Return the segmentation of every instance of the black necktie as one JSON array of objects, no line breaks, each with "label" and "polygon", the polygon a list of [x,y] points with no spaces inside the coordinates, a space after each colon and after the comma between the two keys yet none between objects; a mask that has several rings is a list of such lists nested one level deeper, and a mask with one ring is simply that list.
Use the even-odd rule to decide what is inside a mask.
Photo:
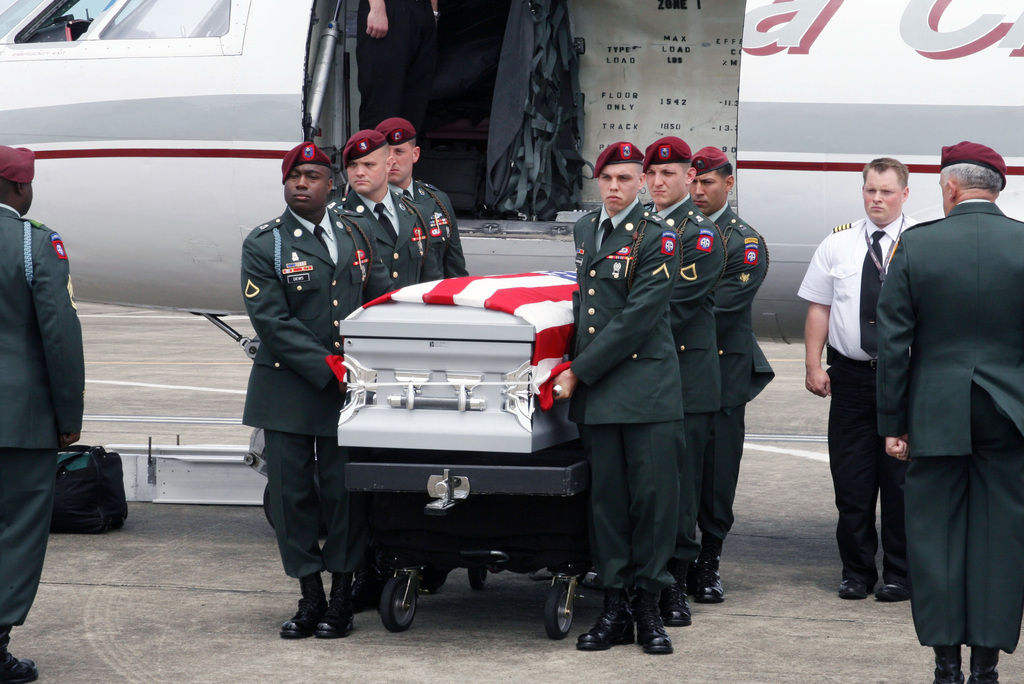
[{"label": "black necktie", "polygon": [[325,238],[325,231],[321,225],[316,225],[313,230],[314,235],[323,246],[330,251]]},{"label": "black necktie", "polygon": [[[877,355],[877,339],[876,312],[878,299],[882,284],[879,268],[876,264],[883,265],[880,243],[881,238],[885,233],[881,230],[876,230],[872,236],[873,243],[870,250],[866,253],[862,269],[860,309],[861,348],[874,359]],[[875,258],[871,258],[873,251]]]},{"label": "black necktie", "polygon": [[413,200],[413,195],[410,189],[405,189],[403,192],[405,198],[410,199],[408,200]]},{"label": "black necktie", "polygon": [[385,205],[382,203],[378,203],[374,209],[380,223],[388,234],[391,235],[393,240],[397,240],[398,237],[397,232],[385,212]]},{"label": "black necktie", "polygon": [[606,242],[613,231],[614,227],[610,218],[604,220],[601,225],[603,231],[602,236],[601,246],[603,247]]}]

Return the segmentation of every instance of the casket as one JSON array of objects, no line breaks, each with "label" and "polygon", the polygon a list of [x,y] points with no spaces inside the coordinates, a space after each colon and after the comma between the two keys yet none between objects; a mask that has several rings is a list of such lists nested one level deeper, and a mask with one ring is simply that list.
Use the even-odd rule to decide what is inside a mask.
[{"label": "casket", "polygon": [[[453,279],[402,289],[382,302],[358,310],[341,323],[349,389],[338,427],[338,441],[343,446],[468,452],[531,453],[578,438],[576,426],[567,420],[567,402],[557,402],[549,413],[538,407],[538,384],[561,359],[572,329],[571,292],[576,282],[562,274],[527,274],[516,276]],[[504,299],[501,308],[497,311],[491,303]]]}]

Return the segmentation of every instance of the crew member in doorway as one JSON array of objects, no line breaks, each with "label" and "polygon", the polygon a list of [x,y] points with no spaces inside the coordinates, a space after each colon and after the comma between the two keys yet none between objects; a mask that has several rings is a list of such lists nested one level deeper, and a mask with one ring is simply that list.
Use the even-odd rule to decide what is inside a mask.
[{"label": "crew member in doorway", "polygon": [[716,341],[713,289],[721,277],[725,266],[725,244],[715,224],[703,215],[693,203],[687,187],[696,173],[691,165],[691,151],[686,142],[677,137],[663,137],[647,147],[644,162],[647,186],[653,199],[653,208],[666,224],[678,233],[681,264],[670,301],[669,313],[682,384],[684,416],[679,453],[680,485],[679,518],[675,552],[668,566],[676,582],[661,593],[661,614],[666,626],[685,626],[691,624],[691,612],[686,593],[687,569],[696,562],[700,548],[696,538],[697,515],[701,489],[704,450],[711,434],[715,412],[720,408],[720,372]]},{"label": "crew member in doorway", "polygon": [[25,216],[33,201],[34,153],[24,148],[0,147],[0,362],[0,394],[4,399],[0,417],[0,682],[32,682],[39,677],[34,661],[16,658],[8,652],[12,627],[24,624],[38,590],[47,544],[53,504],[58,451],[78,441],[83,421],[84,385],[84,359],[81,329],[74,299],[67,252],[59,234]]},{"label": "crew member in doorway", "polygon": [[[644,181],[642,152],[630,142],[617,142],[605,148],[595,165],[603,208],[582,217],[574,227],[578,291],[572,296],[575,327],[570,366],[553,379],[555,398],[570,398],[569,418],[577,423],[591,466],[590,511],[590,546],[599,584],[604,590],[604,609],[593,628],[577,639],[578,650],[605,650],[616,645],[639,642],[646,654],[672,653],[673,647],[660,616],[659,594],[674,582],[667,566],[675,547],[679,497],[677,449],[683,411],[678,365],[667,310],[679,269],[678,234],[638,202],[637,195]],[[631,608],[629,591],[635,593],[636,615]]]},{"label": "crew member in doorway", "polygon": [[713,433],[705,451],[702,490],[698,521],[701,532],[701,550],[692,575],[691,589],[696,601],[702,603],[717,603],[725,600],[719,565],[724,540],[734,521],[733,508],[745,433],[745,407],[775,376],[752,332],[752,302],[767,272],[769,259],[767,247],[762,237],[734,213],[728,204],[728,196],[734,185],[732,166],[724,152],[714,147],[705,147],[698,151],[692,160],[695,176],[690,188],[694,203],[720,230],[726,249],[726,269],[714,292],[714,313],[721,374],[721,408],[715,413]]},{"label": "crew member in doorway", "polygon": [[343,155],[350,190],[340,203],[344,208],[368,219],[376,240],[374,250],[390,275],[395,288],[444,278],[437,258],[432,254],[427,230],[417,211],[402,201],[401,195],[392,191],[388,184],[388,176],[392,166],[392,160],[388,144],[383,135],[375,130],[362,130],[353,135],[346,144]]},{"label": "crew member in doorway", "polygon": [[438,0],[359,0],[357,17],[357,44],[356,51],[360,100],[359,120],[361,129],[373,129],[386,118],[397,115],[411,122],[415,128],[422,128],[430,95],[437,58],[437,42]]},{"label": "crew member in doorway", "polygon": [[427,227],[430,251],[438,261],[439,269],[445,278],[468,276],[454,210],[447,194],[433,185],[412,179],[413,168],[420,156],[416,130],[408,120],[395,117],[383,121],[375,129],[385,137],[390,147],[392,166],[387,178],[392,191],[400,194],[403,201],[411,202],[413,207]]},{"label": "crew member in doorway", "polygon": [[[345,392],[325,358],[343,353],[339,324],[351,311],[392,288],[390,279],[374,253],[374,241],[349,213],[327,206],[333,184],[330,158],[308,141],[291,150],[283,159],[282,176],[287,210],[279,217],[254,229],[242,244],[241,285],[247,312],[261,342],[250,373],[243,424],[264,429],[272,517],[285,573],[300,580],[301,596],[296,614],[280,627],[281,638],[337,638],[347,636],[352,628],[351,573],[364,565],[368,528],[368,496],[346,491],[344,471],[349,451],[338,445],[337,424]],[[326,598],[321,572],[331,572],[330,603]],[[324,545],[319,544],[321,518],[328,528]]]}]

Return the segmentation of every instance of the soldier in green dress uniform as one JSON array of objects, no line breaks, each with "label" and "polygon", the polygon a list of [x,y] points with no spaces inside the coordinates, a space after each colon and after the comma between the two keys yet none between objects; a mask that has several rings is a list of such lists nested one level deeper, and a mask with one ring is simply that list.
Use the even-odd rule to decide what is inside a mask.
[{"label": "soldier in green dress uniform", "polygon": [[921,645],[934,647],[936,684],[962,684],[961,645],[971,646],[971,684],[998,682],[997,666],[999,649],[1012,654],[1019,640],[1024,599],[1024,292],[1024,224],[1006,217],[994,203],[1007,182],[1004,158],[986,146],[965,141],[942,150],[940,182],[946,219],[909,226],[896,246],[878,302],[877,403],[879,434],[886,437],[887,453],[910,461],[905,480],[906,535],[914,622]]},{"label": "soldier in green dress uniform", "polygon": [[674,581],[666,566],[675,548],[679,493],[676,449],[683,412],[678,362],[666,309],[679,268],[678,234],[636,199],[643,182],[643,153],[629,142],[609,145],[594,164],[604,208],[581,218],[575,226],[576,266],[579,289],[573,299],[575,328],[571,367],[554,378],[556,398],[571,397],[569,416],[577,424],[591,464],[590,529],[591,551],[600,584],[605,590],[604,610],[593,629],[578,638],[578,650],[605,650],[612,646],[634,642],[634,622],[627,592],[634,591],[637,600],[636,637],[646,653],[671,653],[672,646],[659,614],[658,595]]},{"label": "soldier in green dress uniform", "polygon": [[445,278],[467,276],[466,264],[454,210],[448,194],[432,185],[412,178],[414,164],[419,160],[420,150],[416,138],[417,134],[411,123],[399,116],[382,121],[375,129],[386,137],[389,145],[393,164],[387,178],[392,190],[402,195],[403,199],[411,202],[421,219],[421,223],[427,226],[431,253],[438,262],[438,268]]},{"label": "soldier in green dress uniform", "polygon": [[752,332],[752,302],[767,272],[769,260],[767,246],[761,236],[734,213],[728,205],[728,195],[734,184],[731,164],[725,154],[717,148],[704,147],[695,154],[692,163],[696,174],[690,189],[694,203],[720,230],[726,249],[726,268],[714,292],[714,313],[721,374],[721,406],[715,414],[713,432],[705,451],[702,491],[698,523],[701,533],[701,551],[694,569],[692,587],[696,602],[717,603],[725,599],[719,571],[719,563],[723,542],[734,521],[733,508],[745,432],[745,407],[775,376]]},{"label": "soldier in green dress uniform", "polygon": [[725,266],[724,242],[716,226],[698,210],[688,192],[688,185],[696,173],[691,166],[691,149],[681,138],[669,136],[659,139],[647,147],[644,162],[647,186],[653,200],[653,207],[669,227],[678,233],[681,265],[670,302],[669,314],[679,363],[683,395],[684,417],[680,448],[680,502],[676,549],[668,568],[676,581],[661,594],[661,615],[667,626],[685,626],[691,624],[691,610],[686,597],[686,571],[697,559],[700,548],[696,538],[697,514],[701,488],[704,450],[712,431],[714,414],[720,407],[720,369],[715,327],[713,289],[721,277]]},{"label": "soldier in green dress uniform", "polygon": [[[343,352],[338,322],[365,302],[391,289],[390,280],[376,257],[373,240],[349,212],[327,207],[327,199],[332,187],[330,159],[312,143],[302,143],[285,157],[282,168],[286,209],[281,216],[254,229],[243,243],[241,281],[247,312],[261,342],[250,375],[243,420],[244,424],[265,429],[271,511],[284,569],[289,576],[299,578],[302,595],[297,614],[280,628],[282,638],[345,637],[352,628],[351,574],[365,563],[368,507],[364,496],[346,491],[344,473],[349,450],[338,446],[337,424],[345,393],[325,359]],[[333,573],[329,606],[321,577],[323,570]],[[318,539],[321,516],[326,523],[327,535],[322,548]],[[319,493],[313,479],[319,474]]]},{"label": "soldier in green dress uniform", "polygon": [[7,651],[12,627],[23,625],[37,592],[46,550],[52,510],[58,449],[77,442],[82,427],[84,392],[84,363],[81,328],[76,312],[67,253],[59,235],[43,225],[23,218],[33,199],[34,153],[24,148],[0,147],[0,360],[0,394],[4,399],[0,417],[0,682],[31,682],[39,677],[35,662],[16,658]]},{"label": "soldier in green dress uniform", "polygon": [[383,135],[373,129],[356,132],[349,140],[343,152],[343,160],[351,189],[339,205],[368,219],[376,240],[373,250],[388,272],[395,288],[444,278],[436,255],[432,253],[428,230],[417,211],[390,189],[387,181],[392,162],[387,142]]}]

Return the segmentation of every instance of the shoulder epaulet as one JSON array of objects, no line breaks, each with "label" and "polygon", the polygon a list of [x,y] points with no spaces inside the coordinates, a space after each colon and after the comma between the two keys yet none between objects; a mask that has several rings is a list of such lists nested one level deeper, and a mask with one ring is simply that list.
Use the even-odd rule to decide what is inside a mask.
[{"label": "shoulder epaulet", "polygon": [[655,212],[651,211],[646,211],[642,214],[644,219],[656,223],[662,223],[664,220],[660,215]]},{"label": "shoulder epaulet", "polygon": [[427,182],[423,181],[418,181],[425,187],[436,191],[440,189],[437,187]]},{"label": "shoulder epaulet", "polygon": [[48,230],[44,224],[36,220],[30,219],[26,219],[32,227],[41,229]]},{"label": "shoulder epaulet", "polygon": [[847,223],[838,226],[833,229],[832,233],[837,233],[851,228],[852,224],[851,223]]},{"label": "shoulder epaulet", "polygon": [[943,220],[942,218],[938,218],[927,221],[920,222],[910,226],[904,227],[904,232],[917,228],[924,226],[928,226]]}]

